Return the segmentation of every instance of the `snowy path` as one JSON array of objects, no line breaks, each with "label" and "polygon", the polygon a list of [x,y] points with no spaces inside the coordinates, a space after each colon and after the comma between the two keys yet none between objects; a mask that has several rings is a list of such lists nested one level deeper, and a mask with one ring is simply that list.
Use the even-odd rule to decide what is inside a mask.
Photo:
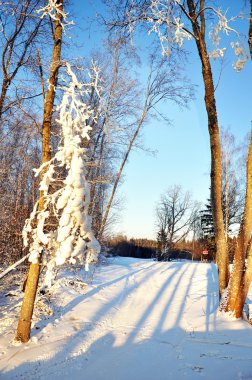
[{"label": "snowy path", "polygon": [[216,315],[217,299],[217,273],[214,265],[195,263],[163,263],[125,258],[117,258],[109,265],[99,267],[93,283],[84,294],[71,298],[69,294],[62,294],[65,304],[60,318],[51,318],[45,327],[33,332],[36,336],[25,347],[8,345],[6,350],[6,338],[0,338],[2,355],[0,359],[1,379],[56,379],[131,380],[203,379],[252,379],[252,327],[243,321],[228,321]]}]

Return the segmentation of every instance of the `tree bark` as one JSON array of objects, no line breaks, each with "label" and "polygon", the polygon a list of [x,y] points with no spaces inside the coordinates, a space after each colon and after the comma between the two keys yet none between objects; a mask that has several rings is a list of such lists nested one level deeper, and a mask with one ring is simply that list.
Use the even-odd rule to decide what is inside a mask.
[{"label": "tree bark", "polygon": [[226,149],[225,151],[225,155],[224,159],[225,165],[225,232],[227,244],[228,244],[228,240],[229,224],[229,173],[228,175],[229,168],[228,159]]},{"label": "tree bark", "polygon": [[106,135],[104,131],[102,137],[101,141],[100,146],[99,158],[97,164],[96,169],[91,182],[90,193],[89,213],[89,215],[93,216],[94,208],[94,203],[96,186],[96,182],[100,174],[101,165],[103,154],[104,147]]},{"label": "tree bark", "polygon": [[249,30],[249,37],[248,41],[250,52],[251,60],[252,58],[252,0],[250,0],[250,15]]},{"label": "tree bark", "polygon": [[[62,23],[61,25],[62,16],[60,12],[58,15],[59,19],[55,21],[55,26],[53,38],[54,38],[54,43],[51,68],[50,70],[49,85],[44,104],[44,109],[42,129],[42,163],[49,161],[51,157],[50,143],[51,131],[51,121],[55,96],[55,92],[57,84],[58,74],[60,63],[62,39]],[[23,342],[27,342],[30,338],[30,332],[31,322],[37,290],[40,271],[40,258],[36,264],[31,263],[29,269],[25,292],[19,319],[16,336],[16,340]],[[40,191],[39,210],[42,210],[44,206],[43,192]],[[63,0],[58,0],[59,10],[63,12]],[[46,167],[41,173],[40,179],[42,181]]]},{"label": "tree bark", "polygon": [[0,100],[0,119],[2,118],[3,108],[5,99],[9,85],[9,82],[7,78],[5,77],[4,77],[2,85]]},{"label": "tree bark", "polygon": [[[250,138],[250,142],[247,160],[247,168],[246,177],[247,181],[246,186],[246,193],[244,209],[243,218],[240,228],[235,254],[231,280],[230,283],[226,307],[226,311],[232,312],[236,318],[241,318],[242,316],[243,309],[249,289],[252,278],[252,239],[251,235],[252,227],[252,132],[251,130]],[[251,10],[250,14],[248,43],[249,45],[251,60],[252,58],[252,0],[250,0],[250,6]],[[245,260],[247,256],[247,264]]]},{"label": "tree bark", "polygon": [[[219,292],[221,297],[228,284],[229,276],[228,253],[225,235],[224,221],[222,207],[222,171],[221,148],[216,103],[215,98],[212,72],[209,57],[207,51],[205,40],[205,29],[204,10],[201,11],[201,22],[202,28],[200,28],[195,11],[195,5],[193,0],[187,0],[190,18],[199,55],[201,61],[203,78],[205,91],[205,103],[208,119],[208,127],[210,139],[211,155],[211,201],[214,224],[215,232],[216,248],[217,250],[216,257],[218,268]],[[200,6],[204,6],[203,1]]]},{"label": "tree bark", "polygon": [[[243,308],[248,292],[252,277],[252,251],[251,242],[252,220],[252,133],[251,133],[249,149],[247,161],[247,179],[245,203],[242,224],[241,224],[235,253],[233,269],[229,288],[228,301],[227,299],[226,311],[232,312],[238,318],[242,317]],[[247,264],[244,263],[247,255]]]}]

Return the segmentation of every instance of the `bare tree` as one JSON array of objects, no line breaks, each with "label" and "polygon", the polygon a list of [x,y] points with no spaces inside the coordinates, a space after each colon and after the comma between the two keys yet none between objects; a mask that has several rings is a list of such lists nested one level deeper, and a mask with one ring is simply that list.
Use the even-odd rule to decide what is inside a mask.
[{"label": "bare tree", "polygon": [[117,162],[120,161],[125,151],[125,146],[131,137],[135,124],[139,109],[140,97],[140,91],[138,82],[131,74],[127,63],[127,59],[124,49],[124,43],[120,39],[112,42],[104,47],[104,54],[96,54],[94,58],[98,62],[101,67],[100,88],[100,97],[98,98],[95,93],[90,93],[90,98],[87,102],[95,110],[97,123],[93,127],[90,140],[86,147],[89,160],[88,177],[91,184],[90,199],[90,212],[94,229],[98,235],[101,225],[104,212],[111,188],[115,180]]},{"label": "bare tree", "polygon": [[33,198],[37,192],[37,182],[32,173],[32,168],[38,165],[40,157],[40,150],[39,148],[40,136],[30,119],[17,113],[11,120],[12,132],[0,139],[0,160],[1,164],[0,177],[0,206],[2,211],[0,218],[0,259],[1,263],[10,263],[14,260],[19,259],[22,254],[22,229],[29,212],[33,206]]},{"label": "bare tree", "polygon": [[192,198],[189,192],[183,193],[181,186],[175,185],[170,187],[169,187],[167,191],[162,195],[156,210],[157,226],[159,232],[162,231],[165,233],[167,240],[167,250],[165,254],[166,258],[169,256],[169,251],[173,248],[175,244],[179,242],[188,236],[189,232],[193,231],[195,223],[198,217],[199,203],[192,200]]},{"label": "bare tree", "polygon": [[150,72],[147,80],[147,84],[145,94],[145,102],[140,117],[136,123],[136,127],[131,137],[128,145],[124,154],[118,171],[116,175],[112,189],[103,217],[99,233],[99,238],[101,238],[107,221],[108,216],[117,188],[125,165],[141,129],[149,119],[150,117],[155,115],[155,113],[167,120],[167,116],[161,115],[158,111],[158,107],[161,102],[171,101],[180,105],[181,107],[186,106],[193,96],[193,88],[184,77],[181,76],[178,68],[174,69],[174,66],[168,65],[165,60],[158,60],[152,55],[150,65]]},{"label": "bare tree", "polygon": [[29,0],[25,1],[21,0],[12,0],[6,4],[2,2],[0,7],[1,35],[0,39],[1,43],[1,55],[2,71],[3,75],[0,93],[0,119],[2,118],[2,114],[8,111],[15,105],[26,99],[34,97],[42,94],[29,94],[22,96],[19,95],[20,91],[20,86],[16,86],[15,92],[13,88],[12,91],[14,98],[6,100],[7,93],[19,73],[20,69],[27,67],[32,63],[32,59],[35,43],[37,38],[40,34],[40,30],[43,20],[36,14],[36,10],[42,2],[41,0]]},{"label": "bare tree", "polygon": [[242,185],[241,180],[237,174],[243,169],[242,167],[244,164],[240,158],[241,147],[237,145],[234,135],[227,129],[222,128],[221,131],[222,160],[223,190],[223,209],[225,229],[226,238],[228,241],[228,236],[230,232],[230,228],[235,225],[241,224],[242,210],[244,203],[244,197]]}]

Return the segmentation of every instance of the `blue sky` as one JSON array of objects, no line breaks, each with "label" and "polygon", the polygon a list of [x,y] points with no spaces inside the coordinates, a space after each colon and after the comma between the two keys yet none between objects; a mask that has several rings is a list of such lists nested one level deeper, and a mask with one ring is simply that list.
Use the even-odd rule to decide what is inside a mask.
[{"label": "blue sky", "polygon": [[[173,126],[169,126],[160,121],[155,121],[146,126],[142,133],[145,146],[158,151],[155,158],[141,151],[132,152],[124,172],[124,182],[121,186],[120,193],[124,199],[124,209],[122,213],[121,222],[116,226],[116,230],[130,237],[140,237],[155,238],[156,234],[155,223],[155,206],[162,192],[172,184],[180,184],[185,191],[191,191],[195,199],[204,203],[209,196],[209,189],[210,153],[206,114],[203,97],[204,96],[199,59],[195,51],[194,42],[189,42],[186,47],[191,51],[186,74],[197,87],[196,100],[191,103],[189,110],[182,110],[171,104],[167,104],[167,113],[173,121]],[[217,106],[220,126],[228,127],[240,142],[249,130],[252,117],[251,86],[252,71],[251,62],[247,63],[243,71],[237,74],[233,69],[231,64],[236,59],[231,54],[231,48],[228,47],[227,56],[219,85],[216,91]],[[95,13],[105,10],[99,1],[84,2],[76,6],[76,1],[73,1],[75,13],[76,32],[78,36],[78,42],[84,46],[80,50],[79,55],[87,54],[93,48],[99,46],[104,35],[96,24],[92,22],[92,27],[88,30],[86,21],[88,17],[95,17]],[[213,62],[213,68],[215,79],[219,76],[220,62]],[[233,4],[234,9],[230,9],[230,14],[237,12],[237,5]],[[247,31],[247,26],[244,21],[244,35]],[[227,43],[225,39],[222,43]],[[227,2],[223,1],[224,6]]]}]

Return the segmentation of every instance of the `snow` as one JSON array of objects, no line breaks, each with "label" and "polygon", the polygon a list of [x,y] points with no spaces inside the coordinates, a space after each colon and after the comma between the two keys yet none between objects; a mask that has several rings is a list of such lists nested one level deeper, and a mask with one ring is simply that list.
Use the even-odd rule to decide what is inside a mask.
[{"label": "snow", "polygon": [[[74,379],[115,380],[142,379],[146,380],[189,379],[252,379],[252,326],[241,320],[230,321],[217,311],[218,299],[217,272],[214,264],[190,262],[174,262],[170,263],[119,257],[107,259],[104,263],[97,266],[93,275],[91,270],[86,274],[83,269],[76,271],[62,271],[50,292],[47,316],[35,315],[31,341],[23,345],[13,344],[14,331],[16,322],[13,318],[13,309],[17,315],[18,305],[14,306],[14,297],[5,297],[4,302],[10,299],[12,307],[5,305],[1,322],[0,353],[0,369],[2,373],[2,379]],[[45,310],[41,300],[41,310]],[[53,308],[54,314],[50,315]]]},{"label": "snow", "polygon": [[[99,88],[94,87],[98,79],[90,74],[90,83],[80,83],[71,68],[70,64],[65,61],[65,76],[63,80],[64,84],[61,88],[63,92],[62,103],[58,106],[59,116],[58,123],[61,128],[62,141],[54,157],[48,162],[41,165],[39,169],[35,169],[36,177],[44,170],[39,190],[43,192],[43,202],[38,209],[38,202],[36,203],[29,219],[26,220],[22,235],[23,235],[24,247],[29,247],[30,255],[28,261],[36,263],[41,255],[42,250],[44,252],[42,264],[47,266],[47,270],[54,272],[56,265],[63,265],[67,260],[70,264],[76,262],[76,258],[80,261],[88,264],[96,261],[100,250],[100,246],[91,229],[91,219],[88,214],[90,199],[90,185],[86,178],[86,150],[83,146],[84,141],[90,138],[88,134],[91,129],[86,120],[94,121],[93,110],[83,102],[81,97],[91,91],[95,90],[99,96]],[[50,187],[55,181],[56,169],[66,168],[67,174],[59,187],[54,192]],[[50,287],[53,280],[53,273],[48,273],[44,286]],[[48,222],[51,228],[49,233],[43,232]],[[91,64],[94,75],[98,75],[99,69],[94,70],[95,64]],[[49,220],[52,215],[58,222],[53,224]]]}]

